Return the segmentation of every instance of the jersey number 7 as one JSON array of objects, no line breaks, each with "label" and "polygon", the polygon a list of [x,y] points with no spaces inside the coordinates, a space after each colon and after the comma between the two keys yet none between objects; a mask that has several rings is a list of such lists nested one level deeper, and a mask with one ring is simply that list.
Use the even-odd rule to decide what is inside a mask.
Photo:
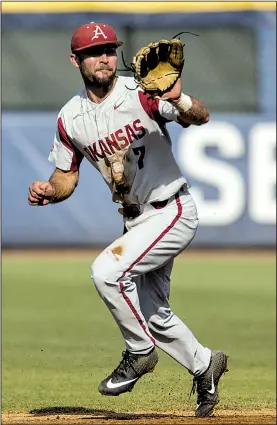
[{"label": "jersey number 7", "polygon": [[134,154],[137,156],[139,156],[138,161],[138,168],[141,169],[144,167],[143,158],[144,160],[145,152],[145,147],[143,144],[142,146],[134,148],[133,149]]}]

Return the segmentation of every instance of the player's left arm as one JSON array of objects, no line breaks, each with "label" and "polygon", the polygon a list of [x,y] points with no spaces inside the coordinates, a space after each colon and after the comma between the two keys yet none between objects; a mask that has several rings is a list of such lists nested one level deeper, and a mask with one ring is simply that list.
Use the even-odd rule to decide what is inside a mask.
[{"label": "player's left arm", "polygon": [[[198,99],[191,96],[187,96],[190,98],[191,102],[191,106],[189,109],[185,111],[180,108],[177,107],[179,114],[178,120],[182,122],[182,123],[189,124],[197,125],[199,126],[208,122],[209,120],[209,111],[208,109],[202,101]],[[172,104],[175,106],[173,101]]]},{"label": "player's left arm", "polygon": [[182,93],[181,88],[181,81],[182,80],[178,79],[174,86],[161,97],[164,100],[166,100],[177,109],[178,113],[178,121],[181,125],[186,124],[201,125],[207,123],[209,120],[209,110],[202,101],[194,97]]}]

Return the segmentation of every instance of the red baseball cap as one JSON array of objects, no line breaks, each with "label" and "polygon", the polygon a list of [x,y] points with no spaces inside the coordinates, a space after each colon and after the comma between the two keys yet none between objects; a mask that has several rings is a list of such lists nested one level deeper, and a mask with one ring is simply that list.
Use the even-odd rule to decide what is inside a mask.
[{"label": "red baseball cap", "polygon": [[117,46],[122,46],[123,42],[117,40],[116,32],[112,27],[106,24],[102,23],[98,23],[90,22],[79,27],[73,34],[71,40],[71,52],[80,51],[90,47],[106,44],[113,44]]}]

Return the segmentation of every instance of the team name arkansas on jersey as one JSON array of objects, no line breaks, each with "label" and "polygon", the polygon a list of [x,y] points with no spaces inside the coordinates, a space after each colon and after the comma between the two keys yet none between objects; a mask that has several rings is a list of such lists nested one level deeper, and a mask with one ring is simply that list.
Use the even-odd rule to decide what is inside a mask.
[{"label": "team name arkansas on jersey", "polygon": [[146,134],[145,128],[141,125],[141,121],[138,119],[132,123],[128,124],[105,137],[105,140],[101,139],[84,148],[85,152],[89,155],[92,160],[97,162],[102,159],[107,155],[105,154],[111,155],[118,151],[127,149],[130,144],[135,140],[141,139]]},{"label": "team name arkansas on jersey", "polygon": [[115,87],[108,97],[99,104],[93,103],[87,96],[85,89],[82,90],[67,103],[61,110],[58,117],[57,130],[52,149],[48,158],[58,168],[65,170],[77,171],[84,156],[99,171],[112,191],[112,180],[111,171],[106,157],[117,153],[124,156],[124,175],[131,189],[126,198],[126,202],[141,203],[165,199],[176,193],[186,181],[177,164],[171,150],[171,141],[165,125],[172,120],[178,122],[179,112],[169,102],[153,99],[137,87],[133,78],[127,77],[118,77]]}]

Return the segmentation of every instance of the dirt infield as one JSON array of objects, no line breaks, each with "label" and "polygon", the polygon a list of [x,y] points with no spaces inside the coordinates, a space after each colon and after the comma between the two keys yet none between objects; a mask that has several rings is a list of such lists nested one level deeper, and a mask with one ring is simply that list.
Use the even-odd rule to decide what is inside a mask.
[{"label": "dirt infield", "polygon": [[173,424],[276,424],[276,410],[272,409],[248,410],[217,410],[213,417],[201,419],[194,417],[194,411],[188,411],[148,412],[126,413],[118,413],[110,411],[83,409],[77,414],[78,409],[73,407],[70,413],[70,408],[54,408],[51,410],[42,410],[32,414],[22,413],[2,414],[2,424],[12,424],[16,425],[23,424],[45,424],[58,425],[62,424],[75,425],[83,424],[87,425],[106,424]]}]

